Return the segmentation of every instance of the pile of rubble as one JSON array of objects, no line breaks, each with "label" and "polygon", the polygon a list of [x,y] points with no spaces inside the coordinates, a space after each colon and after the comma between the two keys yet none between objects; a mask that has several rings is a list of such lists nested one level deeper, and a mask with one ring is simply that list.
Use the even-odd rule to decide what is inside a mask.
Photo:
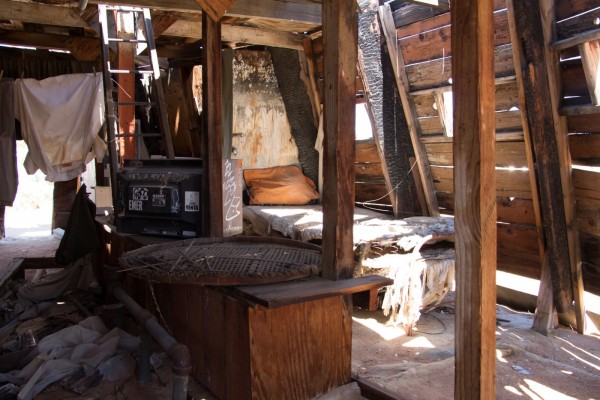
[{"label": "pile of rubble", "polygon": [[[81,395],[103,382],[123,383],[130,380],[135,373],[142,341],[136,325],[127,315],[120,304],[102,305],[103,293],[93,276],[90,257],[85,257],[63,269],[47,270],[47,275],[40,277],[39,271],[31,280],[11,279],[0,288],[0,399],[30,400],[50,386],[57,390],[67,391],[60,398]],[[151,357],[153,368],[159,368],[167,359],[164,353],[156,352]],[[159,381],[163,386],[167,385],[166,379],[159,375]],[[136,335],[126,332],[133,331]]]}]

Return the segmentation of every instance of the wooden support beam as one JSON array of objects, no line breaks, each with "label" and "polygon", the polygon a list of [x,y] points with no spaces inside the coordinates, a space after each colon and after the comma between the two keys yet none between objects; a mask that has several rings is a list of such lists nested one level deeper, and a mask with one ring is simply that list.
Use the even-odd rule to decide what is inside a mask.
[{"label": "wooden support beam", "polygon": [[596,29],[589,31],[573,36],[569,38],[554,42],[551,46],[551,50],[558,52],[566,49],[572,47],[577,46],[583,43],[590,41],[596,40],[600,40],[600,29]]},{"label": "wooden support beam", "polygon": [[[583,289],[581,278],[581,251],[576,229],[575,212],[575,200],[571,176],[572,167],[568,143],[566,119],[558,114],[560,99],[560,79],[558,54],[550,52],[549,48],[553,38],[553,1],[541,0],[513,1],[512,7],[517,36],[515,42],[522,43],[521,68],[528,112],[528,123],[534,151],[538,176],[539,194],[544,231],[546,257],[549,264],[554,302],[560,321],[564,323],[577,326],[578,331],[583,332],[584,328]],[[571,307],[574,301],[577,308]]]},{"label": "wooden support beam", "polygon": [[[263,45],[274,47],[290,48],[299,50],[303,49],[303,40],[308,36],[301,34],[296,34],[251,27],[232,25],[222,25],[222,41],[242,44]],[[161,34],[168,36],[196,38],[201,40],[202,34],[202,25],[201,21],[179,19]]]},{"label": "wooden support beam", "polygon": [[[287,1],[271,0],[237,0],[228,9],[225,15],[229,16],[252,17],[276,20],[293,20],[300,22],[317,24],[321,24],[321,11],[318,3],[311,0],[291,0]],[[90,0],[90,4],[124,5],[144,7],[152,9],[190,13],[201,13],[201,7],[197,4],[195,0]]]},{"label": "wooden support beam", "polygon": [[354,171],[355,149],[355,107],[357,48],[357,13],[355,0],[331,0],[322,2],[322,8],[324,23],[323,37],[324,41],[324,117],[325,138],[324,143],[323,238],[322,274],[324,278],[335,280],[352,277],[354,263],[353,258],[353,227],[355,180]]},{"label": "wooden support beam", "polygon": [[224,15],[227,10],[236,0],[195,0],[196,2],[209,17],[215,22],[220,20]]},{"label": "wooden support beam", "polygon": [[492,0],[457,0],[452,3],[451,15],[453,56],[452,69],[454,92],[454,172],[457,284],[456,296],[455,385],[454,397],[458,399],[494,399],[496,395],[495,372],[496,287],[495,282],[497,252],[496,211],[495,144],[494,30]]},{"label": "wooden support beam", "polygon": [[8,0],[0,0],[0,19],[9,20],[17,20],[22,22],[49,25],[87,28],[88,25],[80,16],[76,7],[71,7],[57,6]]},{"label": "wooden support beam", "polygon": [[594,106],[600,105],[600,39],[579,44],[579,49],[590,96]]},{"label": "wooden support beam", "polygon": [[513,0],[507,0],[509,30],[513,47],[513,54],[518,91],[523,131],[523,136],[528,167],[532,201],[538,241],[538,245],[541,263],[540,265],[542,278],[538,295],[538,305],[534,319],[533,329],[543,334],[547,334],[547,330],[552,326],[554,312],[549,265],[549,260],[546,259],[545,242],[540,203],[536,161],[528,119],[528,108],[526,97],[523,73],[527,68],[523,55],[522,43],[519,41],[515,22]]},{"label": "wooden support beam", "polygon": [[429,215],[434,216],[439,216],[439,208],[426,152],[420,140],[421,136],[421,131],[415,105],[409,95],[410,89],[401,52],[399,51],[394,23],[390,7],[387,4],[380,7],[379,16],[394,70],[397,86],[406,118],[417,163],[421,181],[427,203]]},{"label": "wooden support beam", "polygon": [[202,129],[204,173],[203,178],[203,225],[205,229],[204,235],[218,237],[223,236],[223,191],[222,178],[223,174],[222,135],[222,109],[221,92],[222,88],[221,37],[221,23],[213,21],[204,13],[202,22],[203,32],[203,52],[202,85],[203,107]]}]

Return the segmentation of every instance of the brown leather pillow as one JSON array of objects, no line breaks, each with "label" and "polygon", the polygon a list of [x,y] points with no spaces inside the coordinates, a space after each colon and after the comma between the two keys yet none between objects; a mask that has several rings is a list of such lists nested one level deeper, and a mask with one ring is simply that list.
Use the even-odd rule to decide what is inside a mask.
[{"label": "brown leather pillow", "polygon": [[319,199],[314,182],[309,178],[303,175],[300,167],[295,165],[258,169],[250,169],[244,170],[244,177],[250,198],[250,205],[262,204],[269,205],[300,205],[307,204],[313,200]]}]

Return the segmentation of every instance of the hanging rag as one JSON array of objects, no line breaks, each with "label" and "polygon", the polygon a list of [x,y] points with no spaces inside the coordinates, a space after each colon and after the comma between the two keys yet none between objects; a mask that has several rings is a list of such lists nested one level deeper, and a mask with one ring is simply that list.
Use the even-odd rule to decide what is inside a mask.
[{"label": "hanging rag", "polygon": [[106,145],[97,134],[104,123],[104,108],[102,75],[94,73],[83,73],[57,76],[42,80],[28,79],[18,79],[15,83],[14,97],[15,101],[15,113],[21,124],[22,135],[29,149],[24,165],[28,174],[34,174],[38,169],[45,173],[47,181],[54,182],[71,180],[85,171],[86,165],[95,157],[101,160],[106,150]]},{"label": "hanging rag", "polygon": [[15,117],[13,103],[13,79],[6,78],[0,80],[0,206],[12,206],[16,195],[18,183],[17,161],[16,154],[15,121]]}]

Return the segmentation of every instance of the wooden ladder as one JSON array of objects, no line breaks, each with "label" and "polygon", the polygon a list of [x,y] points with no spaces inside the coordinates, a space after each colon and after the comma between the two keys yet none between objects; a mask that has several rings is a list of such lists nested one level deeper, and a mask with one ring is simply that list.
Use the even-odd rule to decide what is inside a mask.
[{"label": "wooden ladder", "polygon": [[[174,150],[170,130],[164,93],[160,76],[160,70],[152,28],[150,12],[148,8],[120,6],[98,5],[101,39],[104,89],[110,166],[110,174],[113,199],[113,205],[116,200],[116,176],[122,162],[119,158],[119,154],[117,150],[117,140],[121,137],[135,137],[138,144],[136,148],[136,157],[140,156],[139,151],[141,143],[144,137],[161,137],[164,141],[166,156],[170,159],[174,158]],[[118,113],[117,109],[119,105],[156,107],[158,116],[160,133],[142,133],[136,130],[136,133],[123,133],[118,130]],[[131,101],[127,102],[115,101],[113,97],[114,89],[112,74],[127,74],[139,76],[147,76],[151,82],[155,97],[152,101]],[[110,53],[110,46],[116,43],[133,43],[139,46],[145,45],[151,65],[136,67],[132,70],[111,68]],[[108,11],[113,11],[116,20],[118,13],[134,13],[136,22],[142,19],[143,35],[141,39],[131,39],[119,38],[114,24],[109,23]]]}]

